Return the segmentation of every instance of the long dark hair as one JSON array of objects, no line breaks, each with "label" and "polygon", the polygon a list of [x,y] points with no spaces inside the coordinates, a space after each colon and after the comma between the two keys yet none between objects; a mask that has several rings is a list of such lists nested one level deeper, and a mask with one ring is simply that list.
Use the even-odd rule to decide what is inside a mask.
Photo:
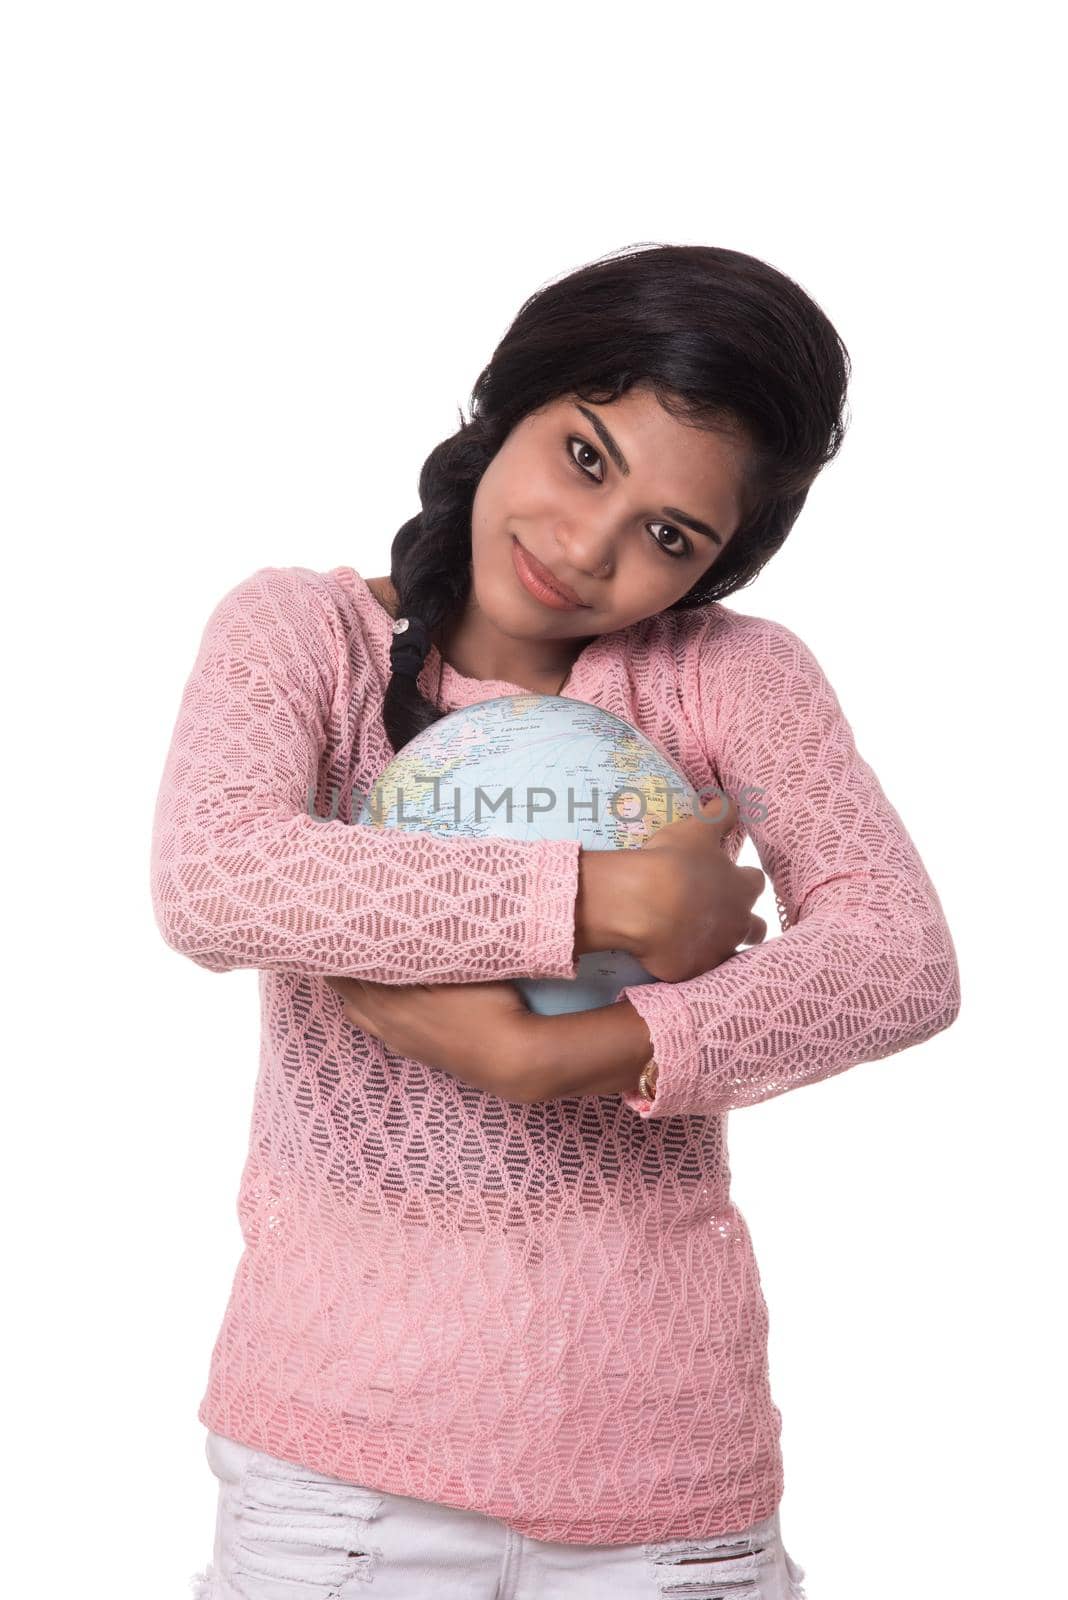
[{"label": "long dark hair", "polygon": [[[695,245],[650,245],[615,252],[537,290],[526,300],[473,387],[470,419],[429,454],[418,477],[421,511],[398,530],[391,547],[390,577],[399,601],[398,615],[421,617],[429,634],[464,608],[471,581],[471,512],[480,478],[511,431],[524,417],[568,393],[599,405],[612,403],[638,383],[648,386],[668,413],[745,440],[742,515],[738,529],[698,583],[668,609],[681,611],[722,599],[749,584],[785,540],[818,473],[837,454],[847,425],[843,414],[851,368],[848,351],[824,312],[795,282],[756,257],[723,248]],[[395,753],[444,714],[422,695],[413,676],[393,672],[385,694],[382,720]]]}]

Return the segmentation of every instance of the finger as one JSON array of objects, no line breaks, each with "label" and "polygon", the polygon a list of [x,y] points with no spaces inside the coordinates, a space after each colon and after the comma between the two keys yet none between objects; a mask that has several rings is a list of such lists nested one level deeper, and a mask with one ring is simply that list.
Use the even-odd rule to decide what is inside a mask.
[{"label": "finger", "polygon": [[722,790],[716,790],[701,802],[700,813],[702,822],[719,828],[722,834],[733,830],[738,818],[737,807],[733,799]]},{"label": "finger", "polygon": [[767,933],[767,925],[765,919],[755,916],[751,916],[746,936],[742,942],[746,944],[755,944],[763,941]]}]

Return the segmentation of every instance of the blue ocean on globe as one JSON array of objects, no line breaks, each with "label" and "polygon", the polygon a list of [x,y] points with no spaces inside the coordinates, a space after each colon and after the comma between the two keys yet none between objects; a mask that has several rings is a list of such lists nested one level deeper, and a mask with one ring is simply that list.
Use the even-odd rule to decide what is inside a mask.
[{"label": "blue ocean on globe", "polygon": [[[578,840],[584,848],[600,850],[638,848],[661,827],[699,810],[698,797],[688,781],[644,735],[625,720],[580,700],[531,693],[497,697],[452,711],[411,740],[386,767],[356,817],[357,822],[453,837],[506,837],[519,840]],[[516,984],[530,1010],[546,1015],[597,1008],[612,1003],[626,986],[658,981],[626,950],[607,950],[582,954],[575,979],[516,979]]]}]

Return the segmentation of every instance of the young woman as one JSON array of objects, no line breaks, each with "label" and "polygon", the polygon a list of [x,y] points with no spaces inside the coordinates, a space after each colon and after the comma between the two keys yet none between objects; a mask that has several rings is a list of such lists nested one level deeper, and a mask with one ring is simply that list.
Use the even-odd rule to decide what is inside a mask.
[{"label": "young woman", "polygon": [[[174,729],[154,822],[151,893],[166,942],[210,970],[260,969],[262,1056],[238,1207],[245,1242],[199,1411],[220,1493],[213,1564],[194,1583],[219,1600],[352,1595],[464,1597],[646,1597],[669,1591],[797,1600],[803,1574],[780,1539],[781,1417],[769,1394],[766,1307],[746,1222],[730,1198],[726,1114],[922,1042],[953,1022],[961,1003],[955,949],[933,884],[810,649],[784,625],[723,606],[781,546],[842,435],[849,356],[825,315],[794,282],[758,259],[722,248],[654,246],[614,254],[540,290],[524,304],[475,386],[471,417],[423,463],[419,512],[393,539],[390,576],[365,579],[354,569],[261,568],[224,596],[208,621]],[[621,715],[660,746],[709,803],[632,851],[586,851],[576,841],[440,838],[352,822],[392,755],[448,710],[522,690],[573,697]],[[612,1006],[555,1018],[526,1011],[515,978],[575,976],[580,954],[626,948],[660,981],[625,989]],[[773,940],[753,910],[765,873],[735,864],[748,832],[773,883],[782,930]]]}]

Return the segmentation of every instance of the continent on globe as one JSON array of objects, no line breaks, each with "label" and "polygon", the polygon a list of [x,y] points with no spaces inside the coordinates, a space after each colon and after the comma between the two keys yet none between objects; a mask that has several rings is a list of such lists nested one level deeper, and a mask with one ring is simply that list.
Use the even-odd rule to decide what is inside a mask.
[{"label": "continent on globe", "polygon": [[[566,697],[526,694],[495,697],[451,712],[410,741],[386,767],[354,820],[360,823],[434,833],[443,837],[577,840],[586,849],[638,848],[660,828],[698,810],[698,798],[688,781],[650,740],[628,722],[598,707]],[[544,1015],[597,1008],[612,1003],[626,986],[657,981],[627,951],[609,950],[582,954],[575,979],[519,979],[516,984],[530,1009]]]}]

